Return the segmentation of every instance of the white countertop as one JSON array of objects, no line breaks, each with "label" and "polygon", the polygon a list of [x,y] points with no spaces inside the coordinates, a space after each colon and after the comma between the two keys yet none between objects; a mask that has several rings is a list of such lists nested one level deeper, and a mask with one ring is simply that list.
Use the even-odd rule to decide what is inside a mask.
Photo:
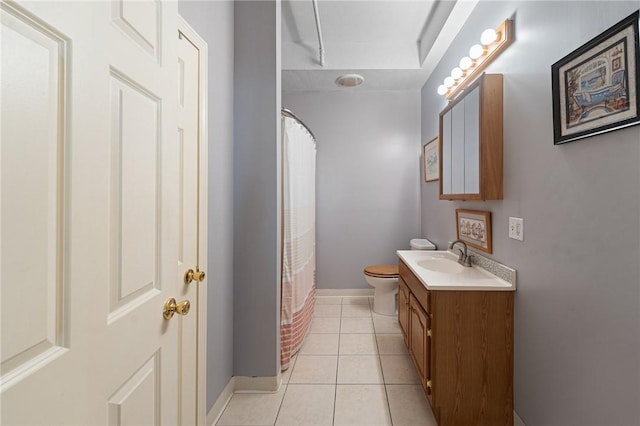
[{"label": "white countertop", "polygon": [[[428,290],[465,290],[488,291],[515,291],[515,285],[508,282],[475,265],[471,267],[463,267],[457,263],[457,256],[447,251],[405,250],[398,250],[397,254]],[[450,270],[450,272],[438,272],[440,264],[444,270]],[[428,266],[433,266],[430,270]]]}]

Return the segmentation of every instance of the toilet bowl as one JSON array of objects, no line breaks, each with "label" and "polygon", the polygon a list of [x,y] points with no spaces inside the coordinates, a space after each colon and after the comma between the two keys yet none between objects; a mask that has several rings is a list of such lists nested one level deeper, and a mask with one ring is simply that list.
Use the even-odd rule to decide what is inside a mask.
[{"label": "toilet bowl", "polygon": [[[374,302],[373,311],[379,314],[386,315],[395,315],[397,307],[396,298],[398,290],[398,276],[399,274],[397,265],[369,265],[364,270],[365,279],[368,284],[374,288]],[[435,250],[436,246],[427,239],[411,239],[410,246],[412,250]]]},{"label": "toilet bowl", "polygon": [[374,288],[374,300],[373,311],[379,314],[386,315],[395,315],[396,311],[396,296],[398,289],[398,265],[369,265],[364,270],[365,278],[368,284]]}]

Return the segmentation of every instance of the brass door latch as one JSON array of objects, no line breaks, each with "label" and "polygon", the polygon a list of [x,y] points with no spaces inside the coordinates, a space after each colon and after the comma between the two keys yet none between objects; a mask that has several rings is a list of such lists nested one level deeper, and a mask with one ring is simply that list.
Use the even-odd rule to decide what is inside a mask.
[{"label": "brass door latch", "polygon": [[205,278],[205,272],[203,271],[189,269],[185,273],[184,278],[184,282],[185,284],[189,284],[193,281],[202,282]]}]

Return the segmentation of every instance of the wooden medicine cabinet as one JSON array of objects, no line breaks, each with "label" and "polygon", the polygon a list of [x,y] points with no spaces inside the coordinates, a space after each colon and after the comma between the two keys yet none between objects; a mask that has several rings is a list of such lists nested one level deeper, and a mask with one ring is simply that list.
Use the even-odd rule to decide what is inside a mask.
[{"label": "wooden medicine cabinet", "polygon": [[483,74],[439,114],[440,157],[440,200],[503,200],[503,76],[499,74]]}]

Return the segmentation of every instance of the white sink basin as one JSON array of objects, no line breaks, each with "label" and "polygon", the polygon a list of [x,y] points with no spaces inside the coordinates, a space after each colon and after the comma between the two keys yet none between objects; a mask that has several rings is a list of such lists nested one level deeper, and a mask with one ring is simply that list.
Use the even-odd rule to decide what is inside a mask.
[{"label": "white sink basin", "polygon": [[456,262],[448,259],[442,258],[437,258],[435,259],[423,259],[416,262],[418,266],[434,272],[443,273],[454,274],[458,274],[464,272],[464,267]]},{"label": "white sink basin", "polygon": [[465,267],[457,263],[458,256],[447,251],[401,250],[396,253],[427,289],[438,290],[501,290],[514,291],[516,286],[475,265],[471,267]]}]

